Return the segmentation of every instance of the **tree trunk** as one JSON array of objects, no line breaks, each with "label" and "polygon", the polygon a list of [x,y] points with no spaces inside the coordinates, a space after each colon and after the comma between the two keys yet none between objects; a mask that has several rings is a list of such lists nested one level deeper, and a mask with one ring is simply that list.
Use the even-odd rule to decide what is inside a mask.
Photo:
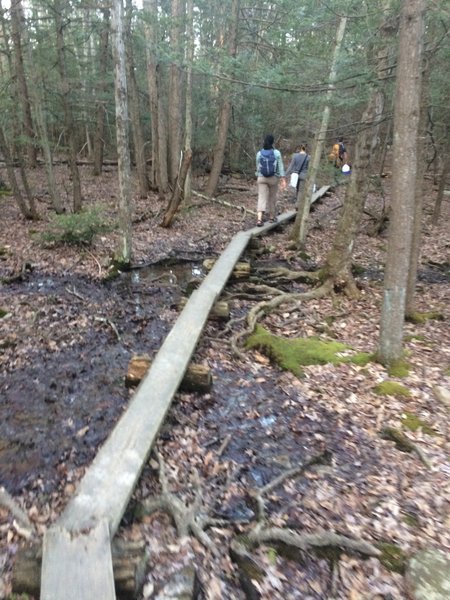
[{"label": "tree trunk", "polygon": [[358,231],[369,186],[368,170],[370,165],[371,151],[373,140],[377,135],[377,125],[383,110],[384,98],[380,92],[374,91],[361,121],[361,127],[355,147],[355,154],[351,177],[344,204],[331,250],[328,254],[324,268],[324,273],[328,279],[332,280],[334,287],[344,291],[349,297],[356,297],[358,293],[351,271],[351,261],[354,245]]},{"label": "tree trunk", "polygon": [[21,23],[23,15],[22,4],[22,0],[12,0],[11,5],[11,28],[13,45],[14,45],[15,68],[18,96],[21,112],[21,121],[26,139],[25,143],[29,166],[33,168],[37,166],[37,150],[35,144],[35,136],[31,111],[31,105],[25,73],[21,34]]},{"label": "tree trunk", "polygon": [[144,136],[141,123],[139,103],[139,95],[134,68],[134,60],[132,42],[132,16],[133,8],[131,0],[126,0],[127,17],[126,20],[126,56],[127,78],[130,108],[131,124],[135,154],[135,160],[139,186],[139,193],[142,198],[146,197],[149,190],[145,150]]},{"label": "tree trunk", "polygon": [[351,270],[351,261],[354,245],[362,217],[365,202],[368,194],[369,182],[368,172],[371,164],[371,159],[375,152],[379,137],[379,129],[385,104],[384,82],[388,76],[390,39],[397,33],[397,26],[388,18],[380,28],[381,42],[376,51],[377,82],[370,95],[366,109],[362,117],[360,130],[357,138],[352,173],[332,247],[326,259],[324,270],[325,276],[332,280],[333,287],[342,290],[351,297],[356,297],[358,293]]},{"label": "tree trunk", "polygon": [[[217,124],[217,139],[213,157],[213,162],[206,189],[206,195],[212,197],[216,190],[218,183],[224,160],[227,137],[231,112],[232,103],[231,103],[229,86],[223,85],[220,92],[221,101]],[[228,47],[228,54],[232,59],[235,57],[237,49],[237,35],[239,19],[240,0],[232,0],[231,21],[229,28]]]},{"label": "tree trunk", "polygon": [[185,152],[181,165],[179,175],[174,185],[173,193],[162,222],[162,227],[170,227],[173,221],[175,215],[181,202],[186,178],[192,159],[192,151],[190,150]]},{"label": "tree trunk", "polygon": [[418,128],[418,140],[416,157],[417,167],[416,165],[415,197],[414,217],[408,274],[406,295],[405,312],[405,317],[413,317],[415,310],[415,291],[416,287],[418,266],[420,258],[420,254],[422,227],[425,162],[425,151],[427,135],[427,121],[429,97],[429,86],[430,66],[429,61],[426,61],[421,80],[421,91],[420,112]]},{"label": "tree trunk", "polygon": [[115,68],[115,93],[116,115],[116,129],[118,164],[119,190],[119,223],[121,238],[116,254],[116,261],[123,266],[127,266],[131,263],[132,253],[132,211],[131,178],[128,127],[127,87],[124,38],[124,13],[122,0],[114,0],[112,6],[112,28],[114,39],[113,49]]},{"label": "tree trunk", "polygon": [[177,178],[181,163],[181,139],[182,141],[181,128],[182,101],[181,94],[181,70],[178,64],[182,55],[180,51],[183,36],[181,0],[171,0],[171,17],[170,40],[171,49],[174,55],[169,70],[169,94],[168,117],[169,163],[170,184],[174,184]]},{"label": "tree trunk", "polygon": [[[185,116],[185,130],[184,153],[192,152],[192,76],[194,57],[195,43],[193,23],[193,0],[187,0],[186,12],[187,16],[187,20],[186,35],[187,39],[186,62],[187,66],[186,81]],[[185,204],[190,204],[192,195],[191,179],[192,167],[191,161],[186,177],[184,188],[184,200]]]},{"label": "tree trunk", "polygon": [[298,210],[291,234],[291,240],[296,241],[299,246],[303,246],[306,238],[308,217],[309,218],[310,204],[320,162],[327,129],[330,116],[330,105],[331,97],[334,91],[334,85],[337,74],[337,68],[339,56],[344,37],[347,20],[347,17],[341,17],[338,27],[330,72],[328,88],[326,96],[326,105],[323,112],[321,125],[315,139],[312,156],[308,170],[303,192],[297,200],[298,204]]},{"label": "tree trunk", "polygon": [[157,62],[156,53],[158,41],[158,4],[157,0],[143,0],[143,6],[148,18],[145,28],[147,71],[147,76],[149,92],[151,122],[152,144],[152,155],[151,184],[158,189],[159,193],[164,194],[168,189],[167,139],[166,132],[166,125],[164,111],[164,103],[161,97],[159,66]]},{"label": "tree trunk", "polygon": [[55,0],[54,5],[57,45],[57,60],[61,83],[61,92],[68,148],[68,161],[72,179],[73,193],[73,212],[79,212],[82,207],[81,185],[77,162],[77,154],[75,128],[72,108],[70,100],[71,90],[66,71],[66,49],[64,37],[63,7],[60,0]]},{"label": "tree trunk", "polygon": [[96,123],[93,144],[93,174],[98,177],[102,172],[104,153],[105,109],[105,102],[104,98],[107,88],[106,76],[108,68],[108,55],[110,24],[110,10],[106,8],[101,10],[103,17],[102,29],[100,34],[99,47],[98,76],[100,79],[96,87]]},{"label": "tree trunk", "polygon": [[37,220],[38,217],[34,203],[27,203],[23,196],[17,181],[12,158],[7,142],[4,135],[3,129],[0,126],[0,150],[4,156],[9,182],[15,199],[21,213],[27,219]]},{"label": "tree trunk", "polygon": [[383,303],[381,317],[380,338],[378,354],[381,361],[385,364],[390,364],[401,358],[407,282],[412,240],[415,196],[417,140],[420,106],[421,73],[425,7],[424,0],[403,0],[401,15],[395,96],[392,193],[392,211],[385,271]]},{"label": "tree trunk", "polygon": [[450,156],[445,156],[438,189],[437,195],[435,203],[434,210],[432,218],[432,224],[437,225],[440,217],[441,211],[441,207],[446,186],[446,182],[448,175],[450,171]]}]

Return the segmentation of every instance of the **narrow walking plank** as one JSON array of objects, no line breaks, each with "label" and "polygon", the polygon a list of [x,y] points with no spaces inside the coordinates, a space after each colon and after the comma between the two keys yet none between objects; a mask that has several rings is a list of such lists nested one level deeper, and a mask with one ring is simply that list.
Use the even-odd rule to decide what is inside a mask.
[{"label": "narrow walking plank", "polygon": [[185,307],[155,358],[147,375],[141,383],[129,405],[83,477],[74,496],[69,502],[57,523],[71,531],[81,531],[90,528],[103,519],[108,521],[112,538],[116,531],[148,455],[193,353],[213,305],[217,300],[236,263],[245,249],[251,236],[250,232],[240,232],[232,240],[198,290],[194,291]]},{"label": "narrow walking plank", "polygon": [[43,553],[42,580],[40,600],[115,600],[114,578],[112,566],[111,545],[108,524],[104,519],[91,530],[74,534],[58,526],[54,526],[48,530],[44,536]]}]

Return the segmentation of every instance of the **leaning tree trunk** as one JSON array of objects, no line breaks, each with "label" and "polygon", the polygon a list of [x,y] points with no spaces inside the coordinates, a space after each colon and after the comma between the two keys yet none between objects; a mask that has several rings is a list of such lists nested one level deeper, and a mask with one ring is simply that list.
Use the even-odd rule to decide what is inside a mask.
[{"label": "leaning tree trunk", "polygon": [[338,60],[344,37],[347,20],[347,17],[342,17],[338,27],[330,72],[329,82],[326,97],[326,105],[323,112],[321,125],[316,136],[312,156],[308,170],[303,192],[298,200],[298,210],[291,234],[291,239],[296,242],[299,246],[303,246],[306,238],[307,229],[307,225],[310,209],[310,204],[320,162],[327,129],[330,116],[330,105],[331,97],[334,91],[334,84],[336,80]]},{"label": "leaning tree trunk", "polygon": [[[218,183],[224,160],[227,137],[231,112],[231,106],[230,93],[225,85],[220,92],[221,103],[219,111],[217,127],[217,137],[212,166],[206,189],[206,195],[212,197],[216,190]],[[237,49],[237,35],[239,18],[240,0],[233,0],[231,11],[231,21],[229,29],[228,46],[228,55],[234,59]]]},{"label": "leaning tree trunk", "polygon": [[37,149],[35,145],[35,135],[32,118],[30,98],[25,73],[21,34],[21,19],[23,15],[22,6],[22,0],[12,0],[11,5],[11,25],[12,39],[14,47],[15,67],[15,71],[18,95],[18,99],[20,106],[23,128],[26,138],[25,144],[27,153],[29,166],[33,168],[37,166]]},{"label": "leaning tree trunk", "polygon": [[352,173],[345,199],[343,208],[332,247],[326,259],[324,270],[325,278],[331,280],[334,287],[344,292],[351,297],[357,297],[358,291],[351,270],[351,261],[354,245],[362,216],[369,185],[368,171],[371,163],[371,151],[374,139],[377,135],[377,126],[383,111],[384,99],[382,92],[374,91],[361,121],[361,127],[355,147],[355,154]]},{"label": "leaning tree trunk", "polygon": [[192,159],[192,150],[188,150],[184,153],[179,172],[179,176],[175,183],[173,193],[162,222],[162,227],[170,227],[183,197],[183,192],[186,178]]},{"label": "leaning tree trunk", "polygon": [[368,174],[372,158],[378,142],[380,125],[384,110],[385,102],[384,82],[389,75],[390,60],[389,56],[390,40],[397,32],[397,25],[389,18],[380,26],[381,43],[376,52],[377,82],[370,95],[366,109],[361,120],[361,125],[355,147],[355,153],[351,177],[332,247],[327,257],[323,271],[326,279],[330,280],[332,287],[342,290],[351,297],[357,297],[358,291],[351,270],[351,261],[354,245],[362,217],[369,186],[369,179]]},{"label": "leaning tree trunk", "polygon": [[68,147],[68,160],[72,181],[73,191],[73,208],[74,212],[79,212],[82,207],[81,185],[77,161],[77,152],[74,119],[70,99],[71,90],[66,71],[66,49],[64,35],[63,8],[61,0],[56,0],[54,5],[57,46],[57,61],[61,84],[61,92]]},{"label": "leaning tree trunk", "polygon": [[116,120],[116,131],[118,162],[119,192],[119,222],[121,238],[116,254],[116,261],[123,266],[130,266],[132,254],[132,207],[131,184],[131,174],[128,131],[128,114],[126,68],[124,38],[124,20],[122,0],[114,0],[112,6],[112,29],[114,38],[115,88]]},{"label": "leaning tree trunk", "polygon": [[402,358],[403,326],[404,322],[406,294],[413,228],[416,173],[416,158],[420,103],[421,75],[425,4],[425,0],[403,0],[401,14],[394,114],[393,172],[392,181],[392,210],[385,273],[378,356],[382,363],[390,364]]},{"label": "leaning tree trunk", "polygon": [[103,15],[103,20],[99,43],[98,74],[99,80],[96,86],[96,99],[95,104],[96,122],[93,143],[93,173],[95,177],[101,174],[103,166],[104,150],[105,114],[106,110],[105,105],[105,96],[107,89],[107,83],[106,78],[108,71],[108,55],[110,24],[110,12],[108,8],[103,8],[101,11]]}]

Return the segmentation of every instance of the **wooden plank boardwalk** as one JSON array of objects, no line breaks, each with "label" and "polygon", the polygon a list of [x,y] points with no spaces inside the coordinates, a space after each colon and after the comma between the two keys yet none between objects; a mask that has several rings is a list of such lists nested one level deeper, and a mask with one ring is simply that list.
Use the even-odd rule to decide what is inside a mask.
[{"label": "wooden plank boardwalk", "polygon": [[[41,600],[115,600],[115,596],[111,551],[111,544],[127,505],[197,344],[213,305],[219,297],[236,263],[252,238],[292,219],[297,213],[293,210],[279,216],[278,223],[269,223],[236,234],[201,285],[191,296],[153,361],[150,369],[138,388],[127,409],[119,420],[82,479],[75,493],[58,519],[44,536],[41,576]],[[312,202],[324,195],[328,189],[327,185],[313,195]]]}]

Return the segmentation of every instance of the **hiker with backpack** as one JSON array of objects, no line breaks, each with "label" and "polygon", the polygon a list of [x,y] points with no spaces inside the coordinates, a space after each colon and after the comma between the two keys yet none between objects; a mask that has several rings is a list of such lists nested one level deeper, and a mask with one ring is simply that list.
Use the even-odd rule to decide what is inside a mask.
[{"label": "hiker with backpack", "polygon": [[329,158],[330,162],[333,162],[336,168],[341,169],[343,165],[348,163],[348,156],[346,148],[342,137],[338,137],[336,141],[332,148]]},{"label": "hiker with backpack", "polygon": [[256,153],[256,170],[258,194],[257,213],[257,226],[263,226],[263,214],[266,213],[270,222],[277,222],[277,211],[276,204],[279,179],[281,189],[284,190],[286,185],[284,165],[280,151],[273,147],[274,141],[273,135],[265,135],[263,148]]},{"label": "hiker with backpack", "polygon": [[306,148],[306,144],[302,144],[297,147],[293,155],[290,163],[286,172],[286,177],[290,177],[290,187],[296,188],[295,195],[290,199],[292,202],[296,202],[299,196],[299,192],[303,189],[307,174],[310,157],[307,153]]}]

